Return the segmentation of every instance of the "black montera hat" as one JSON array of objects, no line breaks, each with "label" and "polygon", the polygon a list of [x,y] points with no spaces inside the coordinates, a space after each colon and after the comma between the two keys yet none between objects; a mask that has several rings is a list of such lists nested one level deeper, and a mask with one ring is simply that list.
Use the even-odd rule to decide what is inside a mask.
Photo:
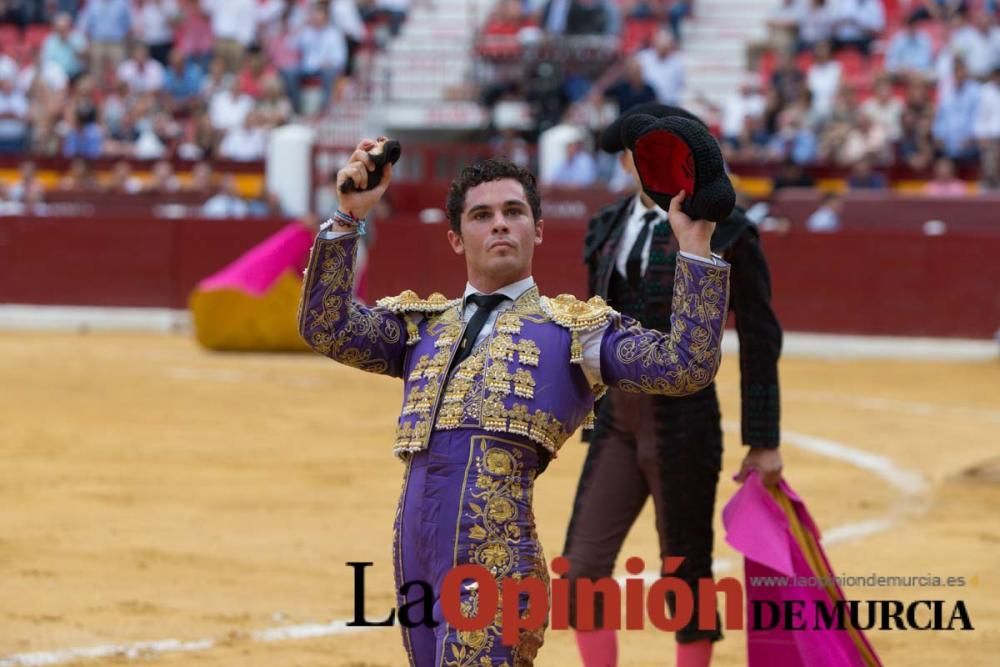
[{"label": "black montera hat", "polygon": [[680,116],[656,117],[640,113],[626,115],[621,124],[621,144],[631,150],[640,182],[646,194],[665,210],[669,210],[670,200],[683,189],[687,194],[681,208],[690,218],[721,222],[727,218],[735,206],[735,192],[724,167],[723,158],[718,144],[703,123]]}]

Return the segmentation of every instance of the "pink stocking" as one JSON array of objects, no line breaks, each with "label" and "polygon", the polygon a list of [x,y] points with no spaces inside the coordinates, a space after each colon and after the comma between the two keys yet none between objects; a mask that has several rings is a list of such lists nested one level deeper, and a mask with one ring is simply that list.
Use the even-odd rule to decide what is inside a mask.
[{"label": "pink stocking", "polygon": [[617,667],[617,642],[616,631],[608,629],[600,629],[591,631],[577,631],[575,635],[578,648],[581,656],[583,667]]},{"label": "pink stocking", "polygon": [[709,640],[701,640],[691,643],[677,643],[676,648],[676,663],[677,667],[707,667],[711,664],[712,650],[712,642]]}]

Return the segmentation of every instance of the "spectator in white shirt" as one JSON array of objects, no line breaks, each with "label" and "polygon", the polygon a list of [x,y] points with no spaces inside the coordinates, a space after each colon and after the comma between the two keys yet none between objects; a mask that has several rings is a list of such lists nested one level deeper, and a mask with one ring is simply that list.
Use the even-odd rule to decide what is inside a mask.
[{"label": "spectator in white shirt", "polygon": [[223,59],[229,72],[233,72],[238,68],[244,51],[254,39],[257,29],[257,0],[200,0],[201,8],[210,16],[212,31],[215,37],[215,53]]},{"label": "spectator in white shirt", "polygon": [[22,153],[27,148],[29,107],[27,99],[23,93],[15,88],[13,79],[0,78],[0,154]]},{"label": "spectator in white shirt", "polygon": [[[65,72],[57,63],[51,61],[45,62],[39,54],[34,63],[30,63],[21,69],[16,80],[16,87],[30,97],[39,91],[39,87],[44,87],[47,93],[55,93],[59,96],[67,90],[69,79]],[[36,109],[39,104],[39,99],[33,99],[33,105]]]},{"label": "spectator in white shirt", "polygon": [[18,72],[18,67],[15,60],[3,52],[5,45],[0,41],[0,80],[8,80],[13,81],[16,79]]},{"label": "spectator in white shirt", "polygon": [[890,142],[895,142],[899,140],[902,129],[901,122],[903,107],[902,101],[894,96],[891,83],[888,79],[882,78],[875,83],[875,94],[861,105],[861,114],[871,120],[873,124],[881,129]]},{"label": "spectator in white shirt", "polygon": [[354,56],[358,47],[364,42],[367,32],[359,10],[355,0],[333,0],[330,5],[331,23],[345,35],[347,46],[347,58],[344,73],[349,76],[354,73]]},{"label": "spectator in white shirt", "polygon": [[174,40],[174,31],[173,24],[179,17],[180,12],[176,0],[133,0],[131,9],[133,32],[134,37],[142,42],[148,47],[150,55],[156,61],[165,66]]},{"label": "spectator in white shirt", "polygon": [[799,50],[804,51],[812,49],[819,43],[829,40],[832,36],[835,15],[827,0],[805,0],[810,3],[802,12],[798,23],[799,31]]},{"label": "spectator in white shirt", "polygon": [[77,29],[87,38],[90,63],[89,74],[103,85],[107,72],[113,72],[115,67],[125,58],[126,46],[132,27],[130,10],[127,0],[89,0],[77,16]]},{"label": "spectator in white shirt", "polygon": [[251,112],[246,118],[243,124],[228,130],[219,147],[219,155],[223,158],[236,161],[254,161],[263,159],[267,148],[268,131],[261,123],[258,112]]},{"label": "spectator in white shirt", "polygon": [[668,31],[660,30],[655,36],[652,46],[639,52],[635,57],[642,70],[643,77],[655,91],[658,101],[664,104],[679,105],[684,92],[685,80],[684,66],[682,58],[678,52],[672,35]]},{"label": "spectator in white shirt", "polygon": [[831,233],[839,231],[841,227],[840,222],[839,215],[841,207],[841,197],[835,192],[829,192],[824,195],[819,208],[809,217],[806,223],[806,227],[810,232],[819,233]]},{"label": "spectator in white shirt", "polygon": [[993,71],[989,80],[981,89],[973,131],[980,148],[982,179],[984,186],[994,189],[1000,187],[1000,66]]},{"label": "spectator in white shirt", "polygon": [[344,35],[339,29],[331,24],[326,10],[321,4],[312,8],[308,24],[302,30],[296,40],[301,58],[299,70],[294,76],[289,77],[290,88],[289,95],[296,112],[302,112],[301,93],[303,80],[307,78],[319,77],[322,87],[321,111],[326,111],[330,103],[334,85],[344,70],[347,58],[347,47]]},{"label": "spectator in white shirt", "polygon": [[992,19],[984,13],[965,23],[955,30],[950,41],[950,45],[954,54],[961,57],[967,68],[970,75],[974,78],[981,79],[987,77],[998,63],[995,62],[995,55],[991,37]]},{"label": "spectator in white shirt", "polygon": [[561,187],[578,188],[593,185],[597,178],[596,160],[585,147],[582,139],[576,139],[567,145],[565,162],[553,173],[551,185]]},{"label": "spectator in white shirt", "polygon": [[754,79],[749,78],[742,82],[738,91],[728,96],[722,107],[722,119],[720,125],[723,141],[733,145],[738,145],[745,128],[748,117],[760,117],[765,112],[765,99],[761,92],[759,83]]},{"label": "spectator in white shirt", "polygon": [[254,106],[253,98],[241,92],[238,79],[232,78],[228,83],[228,87],[215,93],[210,102],[209,111],[212,127],[216,130],[225,131],[242,126]]},{"label": "spectator in white shirt", "polygon": [[157,92],[163,87],[165,71],[160,63],[150,58],[148,47],[142,43],[136,43],[132,50],[133,57],[120,64],[117,71],[117,79],[127,84],[132,91],[138,93]]},{"label": "spectator in white shirt", "polygon": [[812,95],[812,109],[817,116],[824,118],[828,116],[832,110],[834,100],[840,85],[841,71],[841,65],[831,57],[831,43],[823,41],[817,44],[815,48],[815,60],[808,70],[807,77],[807,85]]},{"label": "spectator in white shirt", "polygon": [[239,195],[236,185],[235,178],[231,173],[221,179],[219,192],[203,204],[201,212],[205,217],[221,219],[232,218],[238,219],[246,217],[248,210],[247,204]]},{"label": "spectator in white shirt", "polygon": [[82,55],[87,47],[82,34],[73,31],[72,19],[68,13],[58,13],[53,20],[53,30],[46,38],[43,43],[41,52],[43,61],[55,63],[63,69],[68,77],[74,77],[83,71]]},{"label": "spectator in white shirt", "polygon": [[837,48],[856,48],[866,55],[870,53],[872,43],[885,28],[885,13],[882,0],[837,0],[834,9],[834,43]]},{"label": "spectator in white shirt", "polygon": [[915,74],[924,77],[928,76],[931,72],[933,67],[933,47],[930,37],[923,31],[917,29],[917,21],[909,20],[902,31],[898,32],[889,43],[884,64],[886,71],[895,76],[908,77]]}]

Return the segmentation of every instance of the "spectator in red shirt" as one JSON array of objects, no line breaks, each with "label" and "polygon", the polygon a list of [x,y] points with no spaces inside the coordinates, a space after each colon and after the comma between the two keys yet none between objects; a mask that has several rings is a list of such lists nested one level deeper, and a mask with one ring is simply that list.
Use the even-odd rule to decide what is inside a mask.
[{"label": "spectator in red shirt", "polygon": [[532,21],[524,12],[520,0],[501,0],[483,29],[482,34],[486,36],[516,36],[524,28],[533,25]]},{"label": "spectator in red shirt", "polygon": [[199,4],[198,0],[182,0],[180,18],[175,31],[174,51],[179,52],[187,59],[196,63],[206,72],[212,59],[214,48],[214,38],[209,17]]},{"label": "spectator in red shirt", "polygon": [[263,80],[276,72],[275,68],[268,62],[259,47],[253,46],[248,52],[241,70],[238,76],[240,91],[256,100],[262,96],[262,88]]}]

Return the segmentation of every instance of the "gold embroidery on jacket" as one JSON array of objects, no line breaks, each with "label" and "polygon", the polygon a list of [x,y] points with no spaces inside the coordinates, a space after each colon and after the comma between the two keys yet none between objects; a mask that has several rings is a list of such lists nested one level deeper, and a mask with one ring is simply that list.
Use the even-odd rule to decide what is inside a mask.
[{"label": "gold embroidery on jacket", "polygon": [[[630,393],[651,393],[669,395],[683,395],[693,393],[707,386],[715,375],[721,359],[720,341],[712,339],[711,323],[723,316],[726,311],[726,272],[721,269],[706,269],[704,274],[696,284],[692,277],[690,266],[686,260],[678,260],[672,306],[671,330],[668,335],[652,331],[642,331],[620,341],[615,348],[616,359],[623,365],[637,364],[644,370],[649,369],[651,374],[639,373],[638,380],[624,379],[617,381],[617,388]],[[686,362],[679,355],[679,346],[686,333],[688,341]]]},{"label": "gold embroidery on jacket", "polygon": [[[356,338],[365,338],[371,344],[385,343],[392,346],[400,341],[402,333],[400,323],[385,310],[378,308],[361,310],[350,300],[346,307],[346,321],[342,321],[344,306],[344,295],[349,295],[353,284],[353,272],[347,265],[347,251],[343,243],[329,242],[317,242],[310,268],[315,269],[314,262],[319,261],[318,282],[323,289],[320,310],[310,309],[309,316],[308,339],[313,349],[346,365],[377,373],[387,373],[390,366],[390,360],[374,357],[373,349],[351,346]],[[303,293],[300,312],[304,310],[309,295]],[[304,282],[303,289],[308,288],[309,282]]]}]

